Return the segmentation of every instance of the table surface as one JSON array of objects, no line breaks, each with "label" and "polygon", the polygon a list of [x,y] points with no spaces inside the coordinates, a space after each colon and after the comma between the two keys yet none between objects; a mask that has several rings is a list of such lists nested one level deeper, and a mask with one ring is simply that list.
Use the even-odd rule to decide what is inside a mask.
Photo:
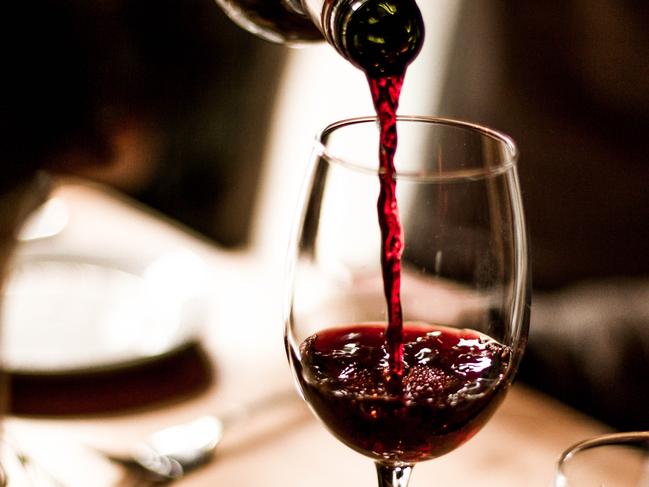
[{"label": "table surface", "polygon": [[[209,271],[210,306],[200,339],[214,370],[214,379],[204,390],[185,398],[135,410],[69,417],[7,417],[4,434],[67,487],[144,485],[130,478],[123,469],[105,460],[95,449],[120,451],[157,429],[228,409],[237,404],[293,387],[282,344],[281,295],[274,282],[281,281],[281,263],[264,260],[251,251],[224,251],[149,210],[103,188],[70,180],[55,189],[53,195],[64,200],[71,216],[64,231],[41,244],[64,246],[70,250],[110,246],[111,251],[150,258],[182,249],[193,252],[204,260]],[[520,384],[515,385],[494,417],[477,436],[459,449],[441,458],[418,465],[413,472],[410,487],[437,486],[508,486],[547,487],[551,485],[554,463],[560,453],[572,443],[605,431],[606,427]],[[220,485],[253,486],[345,486],[376,485],[373,463],[342,445],[321,426],[297,398],[228,431],[213,461],[176,482],[179,487]]]}]

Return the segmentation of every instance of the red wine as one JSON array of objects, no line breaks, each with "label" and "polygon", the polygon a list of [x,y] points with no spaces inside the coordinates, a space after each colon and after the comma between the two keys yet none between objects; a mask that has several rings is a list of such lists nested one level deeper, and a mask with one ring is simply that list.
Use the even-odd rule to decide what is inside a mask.
[{"label": "red wine", "polygon": [[388,366],[393,387],[398,388],[403,372],[402,313],[400,292],[401,276],[401,261],[404,245],[403,229],[400,220],[396,191],[396,172],[394,161],[398,141],[396,115],[401,90],[405,75],[405,65],[402,72],[394,75],[375,77],[367,73],[370,89],[380,125],[379,167],[380,189],[377,204],[378,217],[381,234],[381,258],[382,274],[387,307],[388,324],[386,335],[388,350]]},{"label": "red wine", "polygon": [[402,313],[400,292],[401,274],[401,260],[404,243],[403,232],[398,209],[394,161],[397,144],[396,111],[405,72],[394,76],[374,78],[368,75],[372,96],[380,123],[379,171],[380,189],[377,203],[378,217],[381,234],[381,260],[384,289],[387,305],[388,326],[386,336],[389,354],[388,366],[393,384],[397,387],[403,372]]},{"label": "red wine", "polygon": [[307,401],[328,427],[342,442],[373,459],[411,463],[434,458],[449,452],[473,436],[489,418],[504,396],[509,383],[504,378],[510,359],[511,349],[478,332],[407,322],[402,329],[403,369],[399,391],[392,389],[385,371],[389,353],[386,345],[384,325],[376,323],[352,325],[324,330],[306,339],[300,347],[301,362],[293,359],[298,371],[297,376]]},{"label": "red wine", "polygon": [[401,260],[404,244],[403,233],[397,204],[394,158],[397,148],[397,130],[396,115],[401,91],[407,67],[418,54],[423,43],[424,29],[421,14],[414,0],[388,0],[379,2],[368,0],[350,14],[344,15],[339,12],[336,18],[344,19],[338,27],[340,31],[345,33],[343,54],[353,63],[362,69],[367,77],[373,102],[380,125],[379,166],[380,190],[377,203],[378,218],[381,234],[381,260],[384,289],[387,305],[388,326],[386,334],[389,376],[393,387],[398,389],[403,370],[402,313],[400,291]]}]

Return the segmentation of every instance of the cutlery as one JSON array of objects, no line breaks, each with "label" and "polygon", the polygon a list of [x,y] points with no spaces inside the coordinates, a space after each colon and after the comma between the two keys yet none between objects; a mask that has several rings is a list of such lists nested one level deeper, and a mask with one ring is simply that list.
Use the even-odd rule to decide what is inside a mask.
[{"label": "cutlery", "polygon": [[106,458],[144,476],[148,481],[162,483],[177,479],[189,471],[210,461],[215,451],[229,428],[262,412],[298,400],[294,390],[282,390],[235,407],[219,415],[205,415],[189,422],[168,427],[155,432],[131,448],[129,453],[121,455],[99,451]]}]

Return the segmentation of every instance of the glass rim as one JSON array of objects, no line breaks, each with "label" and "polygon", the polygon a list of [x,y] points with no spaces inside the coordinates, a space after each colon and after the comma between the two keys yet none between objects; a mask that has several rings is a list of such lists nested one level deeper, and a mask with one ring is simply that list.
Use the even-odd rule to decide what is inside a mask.
[{"label": "glass rim", "polygon": [[605,434],[580,441],[572,445],[562,452],[557,463],[559,467],[573,456],[585,450],[602,446],[610,446],[634,443],[640,441],[649,442],[649,431],[634,431],[630,432],[622,432]]},{"label": "glass rim", "polygon": [[[451,118],[415,115],[397,115],[397,122],[413,122],[454,127],[475,132],[482,136],[489,138],[498,142],[505,148],[508,156],[506,161],[494,166],[485,168],[455,170],[442,173],[431,174],[417,171],[396,171],[396,178],[403,180],[413,180],[431,182],[450,182],[482,179],[502,174],[516,167],[519,154],[517,145],[510,136],[500,131],[475,123]],[[379,119],[376,115],[342,119],[329,124],[316,134],[314,142],[314,150],[317,154],[338,165],[361,172],[372,174],[377,174],[380,170],[360,165],[330,153],[323,141],[328,135],[341,128],[359,124],[374,123]]]},{"label": "glass rim", "polygon": [[556,463],[555,472],[555,487],[568,487],[568,482],[565,471],[572,458],[582,452],[595,448],[609,446],[621,446],[632,445],[638,442],[643,442],[649,444],[649,431],[632,431],[628,432],[620,432],[604,434],[586,439],[573,444],[564,450],[560,455]]}]

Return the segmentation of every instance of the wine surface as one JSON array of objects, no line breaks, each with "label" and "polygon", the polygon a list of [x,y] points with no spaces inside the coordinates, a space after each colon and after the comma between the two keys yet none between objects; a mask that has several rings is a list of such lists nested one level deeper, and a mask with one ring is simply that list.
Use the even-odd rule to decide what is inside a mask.
[{"label": "wine surface", "polygon": [[418,323],[405,323],[402,330],[403,358],[403,373],[398,391],[390,386],[390,378],[386,371],[389,352],[386,345],[386,328],[382,323],[350,325],[323,330],[305,340],[300,347],[301,360],[292,357],[298,370],[297,375],[308,403],[333,433],[348,446],[374,459],[409,463],[435,458],[452,450],[473,436],[484,424],[499,404],[508,386],[505,377],[511,354],[510,348],[476,331],[435,326]]}]

